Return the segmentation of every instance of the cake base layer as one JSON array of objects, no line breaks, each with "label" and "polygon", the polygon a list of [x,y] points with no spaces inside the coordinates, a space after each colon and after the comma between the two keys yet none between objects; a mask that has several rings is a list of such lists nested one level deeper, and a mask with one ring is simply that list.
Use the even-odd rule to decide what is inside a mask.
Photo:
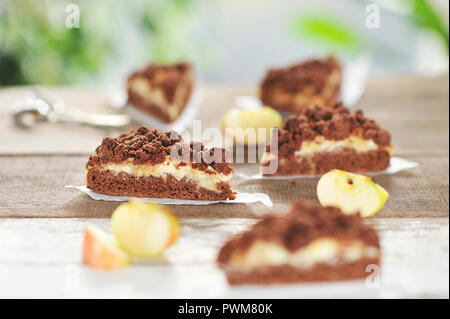
[{"label": "cake base layer", "polygon": [[327,88],[327,90],[333,92],[328,96],[315,92],[314,89],[310,90],[305,90],[295,93],[291,93],[275,87],[267,92],[263,92],[261,99],[264,105],[268,105],[281,111],[294,113],[298,113],[302,110],[312,105],[317,105],[325,108],[333,106],[336,101],[336,97],[339,90],[339,86],[331,88]]},{"label": "cake base layer", "polygon": [[153,103],[142,97],[142,96],[131,90],[128,91],[128,103],[132,106],[146,113],[154,116],[166,123],[174,122],[183,111],[189,100],[191,93],[190,87],[188,91],[185,95],[182,102],[179,107],[177,112],[178,116],[174,118],[171,118],[167,109],[168,108],[161,107]]},{"label": "cake base layer", "polygon": [[195,183],[190,181],[186,177],[180,180],[171,175],[166,175],[164,178],[160,177],[138,177],[123,172],[119,173],[115,173],[109,170],[89,169],[87,173],[87,187],[98,193],[110,195],[121,196],[160,198],[188,199],[197,200],[223,200],[235,198],[235,192],[233,192],[229,183],[225,182],[217,184],[218,190],[217,192],[200,187]]},{"label": "cake base layer", "polygon": [[[376,150],[359,153],[352,149],[342,149],[341,151],[331,152],[322,152],[311,155],[301,156],[289,158],[282,158],[278,159],[278,170],[273,174],[265,174],[264,170],[268,163],[264,163],[261,167],[262,172],[264,176],[283,175],[310,175],[323,174],[333,169],[339,169],[356,173],[375,172],[383,170],[389,167],[390,163],[390,153],[386,150]],[[275,159],[271,161],[277,161]]]},{"label": "cake base layer", "polygon": [[290,265],[269,266],[259,267],[247,272],[239,271],[226,271],[227,280],[231,285],[248,284],[265,284],[263,285],[310,282],[339,281],[361,279],[367,278],[371,273],[366,267],[373,264],[379,265],[379,259],[373,258],[364,258],[357,261],[349,263],[339,263],[336,265],[330,265],[322,263],[313,266],[307,269],[296,268]]}]

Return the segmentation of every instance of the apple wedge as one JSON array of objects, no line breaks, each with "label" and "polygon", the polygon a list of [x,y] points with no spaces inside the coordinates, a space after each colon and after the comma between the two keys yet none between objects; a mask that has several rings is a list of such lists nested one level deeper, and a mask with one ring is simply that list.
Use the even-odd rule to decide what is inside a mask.
[{"label": "apple wedge", "polygon": [[112,230],[121,248],[133,257],[142,258],[147,258],[161,255],[166,249],[176,241],[179,236],[179,223],[173,214],[166,208],[160,205],[152,203],[147,203],[137,200],[133,200],[119,206],[114,212],[111,219]]},{"label": "apple wedge", "polygon": [[221,121],[221,128],[225,134],[233,138],[236,143],[247,145],[252,145],[261,144],[269,142],[271,130],[271,128],[280,127],[283,121],[281,116],[277,111],[270,107],[264,106],[264,107],[252,109],[245,109],[233,108],[223,115]]},{"label": "apple wedge", "polygon": [[119,247],[116,240],[110,235],[96,226],[90,225],[85,228],[82,256],[82,262],[86,265],[94,268],[108,270],[119,269],[127,266],[130,264],[130,260],[127,254],[121,249]]},{"label": "apple wedge", "polygon": [[317,187],[317,196],[322,206],[333,206],[338,207],[346,214],[355,214],[359,212],[363,218],[376,214],[384,205],[387,200],[389,195],[387,191],[369,177],[340,170],[335,169],[330,171],[322,176],[319,181]]}]

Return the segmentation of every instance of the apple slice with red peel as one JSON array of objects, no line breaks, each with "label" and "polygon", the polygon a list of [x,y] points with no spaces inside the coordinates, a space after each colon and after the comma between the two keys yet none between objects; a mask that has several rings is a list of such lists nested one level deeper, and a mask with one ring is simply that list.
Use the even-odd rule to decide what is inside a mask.
[{"label": "apple slice with red peel", "polygon": [[173,214],[166,208],[160,205],[137,200],[133,200],[119,206],[114,212],[111,219],[112,230],[121,248],[133,257],[144,258],[159,256],[171,245],[176,241],[179,236],[179,223]]},{"label": "apple slice with red peel", "polygon": [[389,195],[387,191],[369,177],[357,174],[335,169],[323,175],[320,179],[317,186],[317,196],[322,206],[333,206],[338,207],[346,214],[355,214],[359,212],[363,218],[376,214],[384,205],[387,200]]},{"label": "apple slice with red peel", "polygon": [[82,258],[84,264],[94,268],[108,270],[119,269],[128,266],[130,263],[130,259],[126,253],[121,249],[119,247],[114,237],[97,227],[92,225],[88,225],[85,230],[84,235]]}]

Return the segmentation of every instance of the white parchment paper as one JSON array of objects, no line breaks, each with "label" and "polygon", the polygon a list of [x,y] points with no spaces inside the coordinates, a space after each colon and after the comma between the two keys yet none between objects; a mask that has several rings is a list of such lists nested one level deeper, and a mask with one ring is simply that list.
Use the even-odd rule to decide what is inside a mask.
[{"label": "white parchment paper", "polygon": [[[221,203],[231,204],[236,203],[243,203],[248,204],[255,203],[259,202],[266,206],[270,207],[274,206],[270,198],[267,194],[261,193],[246,193],[238,192],[235,200],[221,200],[215,201],[193,200],[174,199],[168,198],[149,198],[145,197],[140,199],[160,204],[171,205],[207,205]],[[67,185],[66,188],[76,189],[86,194],[95,200],[112,201],[129,201],[134,197],[122,196],[114,196],[97,193],[88,188],[84,185],[81,186]]]},{"label": "white parchment paper", "polygon": [[[385,170],[377,172],[369,173],[365,173],[362,175],[372,176],[387,175],[396,173],[400,171],[413,168],[418,166],[418,163],[397,157],[391,157],[390,162],[390,166]],[[252,175],[249,175],[238,172],[234,172],[234,174],[244,179],[249,180],[284,180],[301,179],[316,178],[322,175],[300,175],[278,176],[269,176],[271,177],[264,176],[260,173]]]}]

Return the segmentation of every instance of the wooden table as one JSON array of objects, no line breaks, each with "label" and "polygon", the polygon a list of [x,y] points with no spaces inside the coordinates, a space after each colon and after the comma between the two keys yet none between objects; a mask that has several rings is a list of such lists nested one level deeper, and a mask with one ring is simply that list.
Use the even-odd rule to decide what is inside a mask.
[{"label": "wooden table", "polygon": [[[381,176],[374,178],[389,191],[390,197],[383,211],[365,221],[379,230],[384,252],[382,274],[379,288],[367,288],[363,282],[307,285],[294,285],[267,288],[253,287],[230,288],[214,262],[218,249],[228,237],[250,226],[262,215],[268,212],[284,213],[295,198],[317,201],[315,191],[316,179],[289,181],[247,181],[235,176],[231,182],[238,191],[267,193],[271,197],[275,207],[269,208],[260,204],[244,205],[175,206],[171,207],[182,223],[182,237],[161,260],[137,264],[123,271],[111,273],[96,272],[81,265],[80,258],[83,228],[85,224],[90,223],[109,229],[109,217],[118,203],[95,201],[76,191],[63,188],[69,184],[84,184],[84,165],[88,156],[105,136],[111,136],[119,133],[66,124],[41,124],[29,131],[15,127],[10,114],[11,104],[29,94],[29,87],[0,89],[0,251],[0,297],[228,297],[293,297],[449,297],[449,291],[449,154],[449,111],[448,76],[431,79],[419,78],[412,75],[372,79],[360,105],[367,115],[374,118],[392,134],[396,155],[420,163],[417,168],[391,175]],[[218,126],[221,113],[234,105],[235,96],[243,94],[254,94],[254,87],[212,86],[205,89],[206,97],[199,116],[203,127]],[[69,103],[93,111],[112,112],[107,103],[113,89],[72,87],[47,87],[47,91]],[[257,165],[235,164],[236,171],[247,173],[257,170]]]}]

